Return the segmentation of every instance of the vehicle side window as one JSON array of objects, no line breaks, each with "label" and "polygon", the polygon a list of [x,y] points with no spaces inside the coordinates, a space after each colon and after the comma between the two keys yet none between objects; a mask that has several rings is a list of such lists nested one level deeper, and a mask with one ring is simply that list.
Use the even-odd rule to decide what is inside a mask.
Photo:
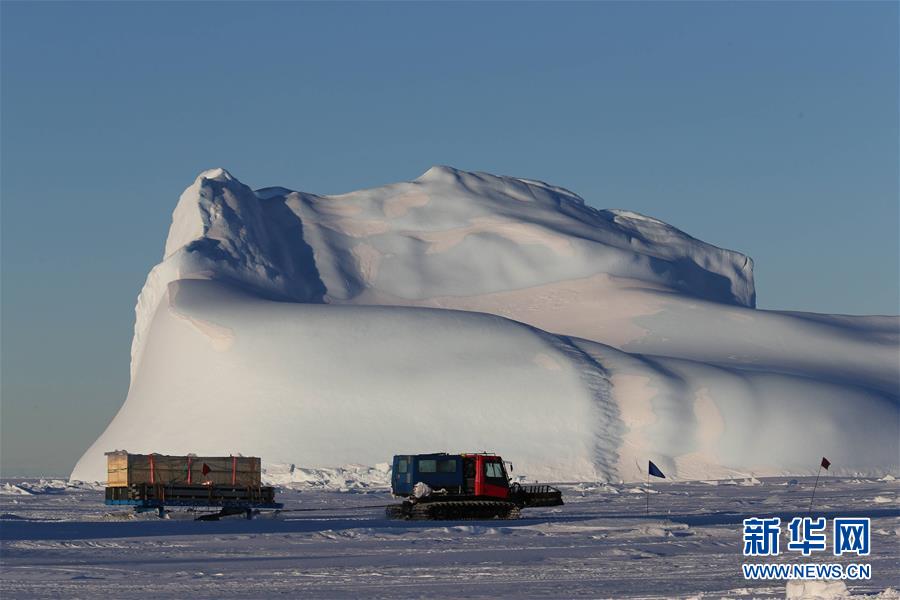
[{"label": "vehicle side window", "polygon": [[437,463],[437,471],[441,473],[455,473],[457,469],[456,466],[456,461],[452,459],[447,460],[442,460]]},{"label": "vehicle side window", "polygon": [[408,467],[408,463],[406,459],[399,459],[397,467],[398,473],[407,473]]},{"label": "vehicle side window", "polygon": [[487,462],[489,463],[485,463],[485,473],[486,477],[491,478],[503,479],[503,473],[501,465],[498,463]]},{"label": "vehicle side window", "polygon": [[421,473],[435,473],[437,470],[436,465],[437,461],[430,459],[418,460],[418,471]]}]

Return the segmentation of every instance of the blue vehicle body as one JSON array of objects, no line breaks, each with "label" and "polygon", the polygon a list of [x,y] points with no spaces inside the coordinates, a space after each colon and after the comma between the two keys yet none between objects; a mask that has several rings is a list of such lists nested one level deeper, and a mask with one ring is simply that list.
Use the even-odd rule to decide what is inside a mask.
[{"label": "blue vehicle body", "polygon": [[412,494],[414,485],[418,482],[422,482],[433,488],[460,488],[464,485],[463,464],[463,457],[459,455],[452,455],[445,453],[434,453],[430,454],[406,455],[395,455],[393,459],[392,478],[392,494],[399,496],[408,496]]}]

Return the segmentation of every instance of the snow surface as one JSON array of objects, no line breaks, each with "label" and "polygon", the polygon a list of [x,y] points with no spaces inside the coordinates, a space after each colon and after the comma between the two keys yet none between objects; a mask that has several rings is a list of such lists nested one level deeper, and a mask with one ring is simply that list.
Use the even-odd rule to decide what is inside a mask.
[{"label": "snow surface", "polygon": [[129,395],[117,416],[76,465],[72,480],[104,480],[106,451],[223,454],[238,452],[263,457],[264,463],[322,470],[345,464],[377,465],[402,452],[493,450],[513,461],[519,473],[533,479],[579,481],[641,480],[649,457],[671,478],[696,479],[814,473],[823,454],[833,462],[832,473],[847,475],[900,475],[900,319],[893,316],[856,317],[756,310],[751,260],[742,254],[709,245],[655,219],[624,210],[595,210],[572,192],[540,182],[434,167],[416,180],[333,197],[272,188],[253,191],[222,168],[204,172],[178,199],[162,262],[151,270],[137,303]]},{"label": "snow surface", "polygon": [[[823,582],[745,581],[741,573],[743,518],[777,515],[783,520],[806,515],[814,478],[802,478],[793,486],[783,479],[758,479],[753,485],[708,485],[701,482],[653,482],[649,516],[645,512],[644,484],[563,485],[564,507],[526,509],[519,521],[410,522],[385,520],[383,505],[394,502],[382,484],[344,494],[320,486],[316,477],[277,492],[286,510],[277,515],[265,512],[250,522],[238,517],[217,522],[194,522],[197,513],[176,510],[163,519],[103,505],[103,491],[71,486],[60,493],[0,497],[0,597],[7,598],[309,598],[579,598],[808,598],[817,597],[900,599],[900,511],[898,482],[822,477],[816,491],[815,514],[826,516],[870,516],[872,554],[865,560],[816,552],[801,563],[871,563],[872,577],[869,581]],[[800,558],[799,552],[751,562],[789,562]],[[356,466],[344,471],[348,479],[366,478]],[[40,489],[42,483],[17,481],[7,483]],[[875,504],[875,497],[893,496],[894,504]],[[780,547],[787,547],[786,526]],[[289,464],[275,470],[289,473]]]}]

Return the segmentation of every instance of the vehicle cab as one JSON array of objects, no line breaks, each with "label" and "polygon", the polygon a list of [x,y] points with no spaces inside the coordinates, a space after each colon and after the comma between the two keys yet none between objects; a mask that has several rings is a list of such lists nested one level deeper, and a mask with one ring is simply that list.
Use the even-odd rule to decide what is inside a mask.
[{"label": "vehicle cab", "polygon": [[463,459],[468,468],[470,473],[474,471],[474,480],[467,487],[476,497],[509,498],[509,478],[501,457],[488,454],[463,454]]}]

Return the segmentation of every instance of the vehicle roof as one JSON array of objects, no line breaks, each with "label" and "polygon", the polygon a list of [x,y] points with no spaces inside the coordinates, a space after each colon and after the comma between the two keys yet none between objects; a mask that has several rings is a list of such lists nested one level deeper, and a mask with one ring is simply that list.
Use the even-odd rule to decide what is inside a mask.
[{"label": "vehicle roof", "polygon": [[420,458],[424,457],[428,458],[433,457],[443,457],[458,456],[456,455],[452,455],[448,453],[444,452],[437,452],[433,453],[407,454],[395,455],[395,458],[400,457],[411,457]]},{"label": "vehicle roof", "polygon": [[445,452],[438,452],[434,453],[408,454],[395,455],[395,458],[402,457],[426,458],[461,457],[468,457],[481,456],[489,458],[501,458],[500,456],[489,452],[462,453],[452,454]]}]

